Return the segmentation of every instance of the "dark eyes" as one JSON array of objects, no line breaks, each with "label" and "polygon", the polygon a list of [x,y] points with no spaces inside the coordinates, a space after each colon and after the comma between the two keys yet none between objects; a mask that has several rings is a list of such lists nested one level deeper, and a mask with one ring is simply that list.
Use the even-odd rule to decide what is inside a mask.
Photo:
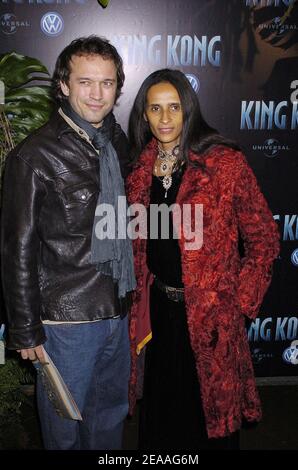
[{"label": "dark eyes", "polygon": [[[112,81],[104,81],[103,83],[104,87],[109,88],[113,86],[114,82]],[[79,83],[82,85],[89,86],[91,86],[91,81],[85,80],[81,80]]]},{"label": "dark eyes", "polygon": [[174,111],[180,111],[181,109],[181,105],[179,104],[175,104],[171,105],[171,110]]},{"label": "dark eyes", "polygon": [[[168,109],[169,109],[170,112],[177,112],[181,110],[181,106],[178,102],[177,104],[175,103],[176,104],[171,104]],[[162,111],[162,108],[158,105],[153,105],[149,108],[150,110],[150,111],[154,113],[158,113]]]}]

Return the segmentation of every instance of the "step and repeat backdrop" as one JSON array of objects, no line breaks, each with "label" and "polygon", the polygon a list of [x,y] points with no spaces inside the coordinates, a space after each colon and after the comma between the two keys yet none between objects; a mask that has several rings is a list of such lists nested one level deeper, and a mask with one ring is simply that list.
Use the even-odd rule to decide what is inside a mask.
[{"label": "step and repeat backdrop", "polygon": [[267,199],[280,228],[281,240],[280,258],[275,263],[273,280],[256,321],[246,325],[256,372],[259,377],[298,376],[298,153],[298,0],[110,0],[104,9],[97,0],[0,0],[0,54],[11,51],[37,58],[43,62],[52,74],[57,55],[73,38],[94,34],[106,37],[117,47],[124,61],[126,78],[123,93],[115,110],[116,118],[126,130],[128,117],[136,93],[144,78],[154,70],[166,67],[179,69],[186,74],[198,96],[206,119],[223,134],[238,141],[241,145]]}]

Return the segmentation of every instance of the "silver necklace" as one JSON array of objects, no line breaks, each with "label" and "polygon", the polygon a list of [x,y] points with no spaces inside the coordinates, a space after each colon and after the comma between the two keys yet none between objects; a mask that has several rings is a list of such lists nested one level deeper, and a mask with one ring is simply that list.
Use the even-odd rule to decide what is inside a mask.
[{"label": "silver necklace", "polygon": [[177,158],[179,154],[179,145],[177,145],[169,151],[168,150],[164,150],[158,147],[158,156],[159,162],[156,161],[154,167],[154,171],[156,175],[160,173],[165,176],[159,177],[165,190],[165,198],[167,198],[167,193],[172,185],[172,176],[173,169],[177,161]]}]

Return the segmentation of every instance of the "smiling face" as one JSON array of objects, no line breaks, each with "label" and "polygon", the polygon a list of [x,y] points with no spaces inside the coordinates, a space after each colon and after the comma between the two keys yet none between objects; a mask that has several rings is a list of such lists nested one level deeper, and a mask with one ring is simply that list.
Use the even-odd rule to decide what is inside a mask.
[{"label": "smiling face", "polygon": [[148,123],[152,133],[159,142],[161,147],[165,150],[169,150],[179,144],[183,126],[183,115],[180,98],[176,89],[174,86],[167,82],[162,82],[150,87],[147,93],[147,99],[144,117]]},{"label": "smiling face", "polygon": [[74,55],[71,60],[70,65],[71,69],[68,83],[60,83],[63,94],[68,97],[69,103],[77,114],[95,127],[101,127],[104,118],[112,109],[114,105],[116,97],[117,77],[116,67],[113,61],[109,59],[105,59],[99,55],[78,56]]}]

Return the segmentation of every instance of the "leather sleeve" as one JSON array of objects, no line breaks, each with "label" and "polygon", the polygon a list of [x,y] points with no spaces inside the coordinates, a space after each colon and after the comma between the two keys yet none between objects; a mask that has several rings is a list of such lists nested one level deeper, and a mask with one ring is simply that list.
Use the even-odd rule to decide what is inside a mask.
[{"label": "leather sleeve", "polygon": [[38,267],[40,252],[40,241],[38,233],[38,227],[39,215],[42,201],[46,194],[45,185],[31,167],[14,151],[8,154],[4,176],[2,203],[1,234],[1,267],[4,298],[6,307],[8,326],[8,335],[7,348],[12,349],[18,349],[34,347],[45,342],[46,338],[40,316],[40,296],[38,278]]},{"label": "leather sleeve", "polygon": [[245,158],[240,152],[235,169],[235,179],[236,177],[234,200],[239,229],[244,243],[245,255],[242,259],[242,265],[239,276],[238,295],[238,300],[242,313],[253,319],[257,316],[260,307],[272,276],[272,267],[274,259],[278,256],[279,250],[279,234],[277,225],[262,193],[252,170],[247,163]]}]

